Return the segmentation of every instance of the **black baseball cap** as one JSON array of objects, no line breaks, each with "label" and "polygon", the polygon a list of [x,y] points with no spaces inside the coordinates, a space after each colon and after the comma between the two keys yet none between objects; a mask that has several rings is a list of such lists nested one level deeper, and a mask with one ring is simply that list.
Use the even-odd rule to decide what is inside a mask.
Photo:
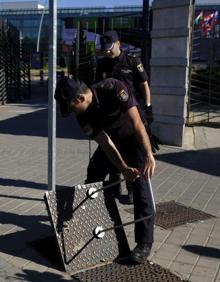
[{"label": "black baseball cap", "polygon": [[58,81],[55,92],[55,98],[58,102],[60,106],[60,111],[61,113],[64,117],[69,115],[70,113],[70,101],[79,98],[80,94],[85,93],[86,89],[88,88],[86,84],[84,82],[77,80],[72,79],[67,77],[64,77]]},{"label": "black baseball cap", "polygon": [[116,31],[112,30],[110,31],[108,31],[103,34],[100,38],[101,49],[102,51],[106,51],[112,48],[113,44],[117,41],[119,40],[118,33]]}]

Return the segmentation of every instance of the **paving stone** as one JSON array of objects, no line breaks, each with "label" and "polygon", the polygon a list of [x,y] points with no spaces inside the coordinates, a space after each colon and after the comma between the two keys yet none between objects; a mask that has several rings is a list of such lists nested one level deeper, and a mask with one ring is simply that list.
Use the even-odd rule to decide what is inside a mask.
[{"label": "paving stone", "polygon": [[180,262],[176,262],[176,261],[172,263],[170,267],[169,267],[172,272],[175,273],[180,274],[180,273],[185,277],[183,278],[188,278],[191,273],[193,269],[193,264],[186,263]]},{"label": "paving stone", "polygon": [[197,266],[202,267],[206,267],[210,269],[210,270],[213,269],[213,271],[217,269],[219,265],[219,263],[216,259],[215,263],[210,257],[204,257],[200,256],[198,262],[197,261]]},{"label": "paving stone", "polygon": [[157,257],[151,258],[150,256],[149,260],[151,260],[155,263],[160,265],[161,266],[165,268],[169,268],[168,267],[170,263],[170,259],[168,258],[161,258]]},{"label": "paving stone", "polygon": [[202,266],[198,266],[197,264],[193,270],[192,275],[196,275],[204,277],[209,281],[209,280],[211,281],[215,276],[216,272],[218,268],[217,266],[215,269]]},{"label": "paving stone", "polygon": [[175,258],[176,263],[177,262],[184,263],[194,264],[192,265],[196,264],[199,257],[199,255],[195,254],[189,253],[183,250],[181,250]]},{"label": "paving stone", "polygon": [[217,273],[214,281],[216,282],[220,281],[220,266],[219,264],[218,272]]},{"label": "paving stone", "polygon": [[199,282],[197,281],[202,282],[214,282],[219,280],[212,281],[214,280],[211,279],[207,280],[207,277],[206,277],[199,275],[194,275],[190,276],[190,281],[193,282]]}]

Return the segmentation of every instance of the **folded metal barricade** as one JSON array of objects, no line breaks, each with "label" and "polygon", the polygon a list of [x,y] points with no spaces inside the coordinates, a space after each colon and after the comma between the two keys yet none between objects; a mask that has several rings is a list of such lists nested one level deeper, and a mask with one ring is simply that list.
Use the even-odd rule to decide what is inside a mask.
[{"label": "folded metal barricade", "polygon": [[67,272],[72,274],[88,268],[112,262],[119,254],[126,255],[129,251],[127,240],[123,229],[116,231],[113,229],[102,236],[98,231],[100,231],[99,227],[111,227],[121,224],[119,213],[114,199],[110,199],[104,195],[104,191],[99,189],[103,186],[102,182],[92,184],[78,185],[74,187],[64,188],[56,191],[46,192],[45,199],[52,226],[53,226],[57,240],[64,267]]},{"label": "folded metal barricade", "polygon": [[101,182],[59,189],[55,192],[51,191],[45,193],[45,200],[50,218],[51,224],[54,229],[63,263],[64,268],[68,273],[73,274],[86,269],[110,263],[117,258],[127,256],[130,251],[123,227],[132,223],[145,220],[153,215],[153,214],[136,221],[132,221],[122,224],[115,200],[107,190],[120,182],[120,181],[105,185]]}]

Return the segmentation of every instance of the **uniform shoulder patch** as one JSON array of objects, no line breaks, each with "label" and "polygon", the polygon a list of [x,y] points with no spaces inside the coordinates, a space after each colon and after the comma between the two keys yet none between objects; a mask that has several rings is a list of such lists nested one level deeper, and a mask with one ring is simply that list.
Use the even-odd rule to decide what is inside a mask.
[{"label": "uniform shoulder patch", "polygon": [[104,72],[102,74],[102,79],[106,79],[107,78],[107,74],[108,73]]},{"label": "uniform shoulder patch", "polygon": [[127,101],[129,97],[127,91],[123,89],[122,90],[118,92],[117,96],[120,101],[125,102]]},{"label": "uniform shoulder patch", "polygon": [[108,90],[112,90],[114,88],[114,84],[112,82],[108,81],[107,80],[104,84],[104,88]]},{"label": "uniform shoulder patch", "polygon": [[102,88],[108,90],[112,90],[114,88],[114,84],[110,79],[109,81],[108,79],[104,81],[102,85],[103,85]]},{"label": "uniform shoulder patch", "polygon": [[96,88],[108,90],[112,90],[114,88],[114,84],[112,82],[108,81],[104,81],[100,83],[96,86],[98,87]]},{"label": "uniform shoulder patch", "polygon": [[137,54],[129,53],[127,55],[132,58],[136,58],[137,56],[135,55]]},{"label": "uniform shoulder patch", "polygon": [[99,89],[105,88],[104,87],[104,83],[98,83],[96,87]]},{"label": "uniform shoulder patch", "polygon": [[144,70],[143,64],[141,63],[137,65],[137,68],[139,72],[143,72]]},{"label": "uniform shoulder patch", "polygon": [[93,131],[93,129],[89,124],[85,124],[83,127],[83,131],[84,131],[86,135],[92,135]]}]

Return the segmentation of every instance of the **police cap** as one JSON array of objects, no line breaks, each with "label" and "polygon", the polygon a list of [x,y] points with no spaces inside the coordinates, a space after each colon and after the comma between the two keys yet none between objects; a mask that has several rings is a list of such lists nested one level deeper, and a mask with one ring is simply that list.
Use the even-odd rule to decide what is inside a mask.
[{"label": "police cap", "polygon": [[113,44],[117,41],[120,39],[119,38],[117,32],[113,30],[109,31],[108,31],[103,34],[100,38],[101,49],[102,51],[106,51],[112,48]]},{"label": "police cap", "polygon": [[55,98],[58,102],[60,106],[60,111],[63,116],[68,116],[70,112],[70,101],[79,98],[80,94],[85,93],[86,89],[88,88],[86,84],[84,82],[77,80],[72,79],[67,77],[64,77],[58,81],[55,92]]}]

